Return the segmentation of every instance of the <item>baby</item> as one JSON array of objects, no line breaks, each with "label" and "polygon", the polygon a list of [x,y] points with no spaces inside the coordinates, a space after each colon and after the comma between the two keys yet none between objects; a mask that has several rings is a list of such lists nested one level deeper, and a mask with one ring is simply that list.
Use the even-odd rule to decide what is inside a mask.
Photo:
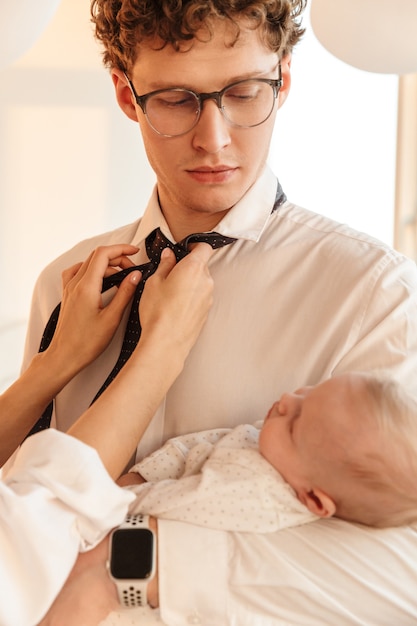
[{"label": "baby", "polygon": [[176,437],[131,469],[146,480],[144,484],[131,486],[137,495],[132,511],[228,530],[252,532],[267,532],[333,515],[342,519],[378,527],[409,524],[417,519],[417,402],[396,381],[365,373],[347,373],[332,378],[316,386],[303,388],[291,394],[285,394],[274,404],[263,422],[224,429],[217,429]]}]

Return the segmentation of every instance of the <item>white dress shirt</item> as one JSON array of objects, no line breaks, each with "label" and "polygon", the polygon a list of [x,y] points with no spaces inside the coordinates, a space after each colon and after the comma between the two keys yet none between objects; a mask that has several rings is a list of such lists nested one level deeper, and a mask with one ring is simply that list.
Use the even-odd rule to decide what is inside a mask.
[{"label": "white dress shirt", "polygon": [[[280,393],[320,382],[337,373],[355,370],[385,370],[417,392],[417,270],[414,263],[373,238],[287,202],[271,215],[276,189],[276,178],[268,168],[240,202],[232,208],[214,230],[240,239],[232,245],[216,251],[209,262],[214,282],[214,302],[206,324],[181,373],[153,419],[138,450],[138,460],[174,436],[198,430],[235,426],[264,415]],[[321,624],[400,625],[417,622],[417,536],[412,529],[365,530],[333,519],[261,536],[216,531],[161,519],[162,550],[161,607],[167,624],[184,624],[179,615],[189,615],[194,606],[204,624]],[[26,364],[37,350],[44,326],[61,295],[61,270],[86,258],[94,247],[119,242],[140,244],[137,262],[145,261],[144,239],[157,225],[170,237],[154,191],[141,221],[80,243],[45,269],[35,288],[26,352]],[[57,398],[57,426],[66,430],[89,403],[117,359],[123,332],[121,328],[110,347],[99,359],[76,378]]]},{"label": "white dress shirt", "polygon": [[2,470],[0,485],[0,626],[34,626],[43,617],[63,585],[74,564],[79,552],[93,547],[114,527],[122,522],[128,510],[128,505],[134,498],[133,494],[116,486],[102,464],[96,451],[74,438],[52,429],[28,438],[17,452],[12,463]]}]

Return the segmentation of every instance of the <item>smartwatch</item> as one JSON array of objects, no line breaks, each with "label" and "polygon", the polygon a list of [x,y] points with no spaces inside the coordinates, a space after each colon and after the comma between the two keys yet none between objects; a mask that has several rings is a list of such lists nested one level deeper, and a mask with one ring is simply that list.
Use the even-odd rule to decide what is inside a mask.
[{"label": "smartwatch", "polygon": [[154,578],[156,567],[156,547],[155,534],[149,527],[149,516],[140,514],[134,515],[128,514],[122,524],[112,531],[110,539],[109,557],[107,565],[110,577],[116,586],[120,603],[126,607],[147,606],[147,584]]}]

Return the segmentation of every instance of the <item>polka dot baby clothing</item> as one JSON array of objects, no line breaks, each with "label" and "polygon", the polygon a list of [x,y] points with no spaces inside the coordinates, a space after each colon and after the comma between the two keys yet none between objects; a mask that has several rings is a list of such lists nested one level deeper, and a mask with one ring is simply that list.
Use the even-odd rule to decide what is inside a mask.
[{"label": "polka dot baby clothing", "polygon": [[271,532],[290,526],[302,524],[317,519],[297,498],[293,490],[258,451],[259,430],[262,422],[255,425],[240,425],[232,429],[217,429],[180,436],[170,440],[158,450],[133,467],[131,471],[138,472],[148,482],[129,487],[136,495],[136,500],[131,506],[131,512],[146,513],[157,517],[187,522],[216,529],[247,532]]}]

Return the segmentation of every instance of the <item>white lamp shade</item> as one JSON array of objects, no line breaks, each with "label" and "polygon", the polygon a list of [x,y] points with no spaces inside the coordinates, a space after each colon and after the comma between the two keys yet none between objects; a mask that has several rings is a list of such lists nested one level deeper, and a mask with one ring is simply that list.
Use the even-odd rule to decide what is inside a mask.
[{"label": "white lamp shade", "polygon": [[329,52],[341,60],[357,68],[371,72],[391,74],[404,74],[417,72],[417,0],[311,0],[311,12],[310,16],[312,28],[319,41]]},{"label": "white lamp shade", "polygon": [[30,49],[45,29],[59,4],[60,0],[0,0],[0,69],[9,65]]}]

